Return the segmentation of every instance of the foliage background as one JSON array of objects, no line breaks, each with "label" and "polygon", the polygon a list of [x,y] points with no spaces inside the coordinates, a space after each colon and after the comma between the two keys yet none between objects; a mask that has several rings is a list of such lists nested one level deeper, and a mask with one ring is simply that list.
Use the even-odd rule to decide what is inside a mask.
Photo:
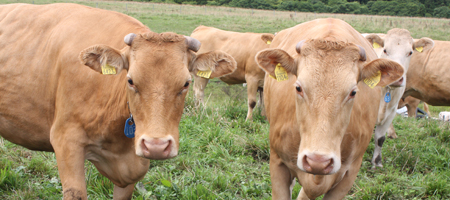
[{"label": "foliage background", "polygon": [[281,10],[305,12],[326,13],[338,13],[355,14],[378,15],[403,16],[450,18],[450,0],[361,0],[357,1],[353,0],[135,0],[138,1],[161,2],[169,3],[174,2],[180,4],[207,5],[235,7],[274,10]]}]

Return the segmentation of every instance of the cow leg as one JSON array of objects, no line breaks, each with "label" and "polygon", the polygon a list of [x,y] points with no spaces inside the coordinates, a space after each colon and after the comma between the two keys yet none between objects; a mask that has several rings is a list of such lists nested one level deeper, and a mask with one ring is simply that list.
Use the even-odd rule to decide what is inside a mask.
[{"label": "cow leg", "polygon": [[276,153],[271,150],[270,157],[270,166],[269,164],[272,186],[272,199],[281,200],[286,200],[291,199],[291,194],[290,187],[292,183],[293,179],[287,166],[283,163],[282,163],[281,159]]},{"label": "cow leg", "polygon": [[382,124],[376,126],[374,137],[375,143],[375,147],[373,156],[372,161],[373,169],[377,167],[383,167],[382,162],[382,156],[381,154],[382,146],[385,140],[385,136],[390,124],[392,124],[392,121],[395,116],[396,115],[388,115],[386,121]]},{"label": "cow leg", "polygon": [[392,123],[391,123],[388,130],[388,138],[394,139],[398,138],[398,135],[397,137],[395,129],[394,127]]},{"label": "cow leg", "polygon": [[203,77],[194,76],[194,86],[193,91],[194,89],[195,102],[195,106],[197,107],[201,105],[199,104],[203,104],[204,107],[204,90],[209,80],[210,79],[201,78]]},{"label": "cow leg", "polygon": [[424,111],[428,114],[429,117],[431,117],[431,115],[429,111],[429,108],[427,103],[423,102]]},{"label": "cow leg", "polygon": [[122,188],[116,185],[114,186],[113,199],[114,200],[131,200],[134,188],[134,184],[130,184],[124,188]]},{"label": "cow leg", "polygon": [[323,200],[327,200],[344,199],[353,185],[361,166],[361,165],[363,157],[361,154],[361,157],[356,160],[355,161],[344,175],[342,179],[336,186],[332,188],[324,195]]},{"label": "cow leg", "polygon": [[246,77],[247,86],[248,104],[248,111],[246,120],[252,120],[252,115],[254,107],[255,109],[256,103],[256,97],[258,89],[258,79],[255,77]]},{"label": "cow leg", "polygon": [[87,199],[87,195],[84,170],[85,152],[83,146],[79,145],[83,142],[73,137],[67,138],[62,135],[76,135],[76,133],[67,131],[63,132],[58,132],[58,134],[51,134],[51,143],[53,147],[56,156],[57,164],[63,190],[63,199],[66,200],[83,200]]},{"label": "cow leg", "polygon": [[263,88],[259,87],[258,89],[259,93],[259,106],[261,110],[261,114],[262,116],[266,116],[265,112],[264,101],[263,95],[264,93]]}]

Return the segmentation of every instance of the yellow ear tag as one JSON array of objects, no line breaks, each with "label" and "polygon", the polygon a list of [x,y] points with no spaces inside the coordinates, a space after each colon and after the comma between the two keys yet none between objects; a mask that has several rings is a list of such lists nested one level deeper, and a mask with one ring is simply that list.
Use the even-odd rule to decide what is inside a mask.
[{"label": "yellow ear tag", "polygon": [[267,41],[266,43],[270,45],[271,43],[271,41]]},{"label": "yellow ear tag", "polygon": [[276,65],[275,72],[276,79],[278,82],[288,80],[288,75],[286,70],[282,67],[280,63],[279,63]]},{"label": "yellow ear tag", "polygon": [[115,67],[111,66],[107,64],[106,64],[102,66],[101,65],[102,73],[102,74],[107,75],[111,75],[116,74],[116,71]]},{"label": "yellow ear tag", "polygon": [[372,77],[364,79],[364,83],[366,83],[370,88],[374,88],[380,81],[381,77],[381,73],[379,70],[376,75]]},{"label": "yellow ear tag", "polygon": [[211,75],[212,71],[211,70],[203,71],[198,70],[197,75],[197,76],[209,79]]},{"label": "yellow ear tag", "polygon": [[423,47],[419,47],[415,48],[418,52],[422,52],[423,51]]},{"label": "yellow ear tag", "polygon": [[375,49],[380,48],[380,45],[378,43],[374,42],[373,45],[374,50]]}]

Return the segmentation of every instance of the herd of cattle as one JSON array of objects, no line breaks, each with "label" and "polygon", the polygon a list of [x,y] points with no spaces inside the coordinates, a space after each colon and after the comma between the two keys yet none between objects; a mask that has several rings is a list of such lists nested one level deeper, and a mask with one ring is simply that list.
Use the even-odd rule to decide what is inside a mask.
[{"label": "herd of cattle", "polygon": [[270,124],[270,170],[273,199],[290,199],[295,177],[302,186],[298,199],[314,199],[324,194],[323,199],[343,199],[352,186],[375,128],[374,136],[376,145],[372,161],[374,167],[381,166],[381,148],[400,101],[416,107],[420,100],[432,105],[450,105],[450,90],[448,69],[450,42],[432,40],[428,38],[414,39],[406,29],[394,29],[385,34],[361,34],[344,21],[332,18],[309,21],[273,34],[237,33],[204,26],[197,27],[189,37],[172,33],[155,33],[136,19],[120,13],[73,4],[30,5],[24,4],[0,5],[0,135],[7,140],[33,150],[55,152],[65,199],[87,199],[84,169],[84,160],[90,160],[100,172],[114,183],[114,199],[131,199],[135,183],[143,178],[149,167],[149,159],[167,159],[177,156],[179,145],[179,124],[183,110],[185,97],[194,76],[194,91],[198,104],[202,102],[207,81],[216,77],[229,84],[248,83],[248,120],[252,120],[252,111],[256,104],[257,91],[263,92],[265,114]]}]

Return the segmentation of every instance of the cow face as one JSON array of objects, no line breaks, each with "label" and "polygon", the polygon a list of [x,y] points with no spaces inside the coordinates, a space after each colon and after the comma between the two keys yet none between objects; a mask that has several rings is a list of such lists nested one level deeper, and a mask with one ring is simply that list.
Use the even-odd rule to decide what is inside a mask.
[{"label": "cow face", "polygon": [[130,34],[125,37],[125,42],[128,46],[120,51],[104,45],[96,45],[81,52],[80,58],[82,63],[101,73],[103,67],[113,68],[117,74],[122,70],[127,70],[126,80],[123,80],[130,112],[132,113],[136,126],[135,139],[135,150],[137,155],[150,159],[165,159],[174,157],[178,154],[179,142],[179,132],[178,128],[183,110],[185,97],[191,84],[191,78],[190,71],[200,70],[207,65],[212,72],[210,78],[219,77],[233,72],[236,68],[236,62],[232,57],[223,52],[210,52],[199,55],[194,54],[200,47],[200,43],[195,39],[172,33],[158,33],[149,32],[144,34]]},{"label": "cow face", "polygon": [[366,38],[374,47],[379,47],[381,52],[377,55],[381,58],[386,58],[395,61],[401,65],[404,69],[404,73],[399,81],[390,84],[390,86],[397,87],[404,87],[406,84],[406,74],[408,69],[412,54],[415,52],[421,52],[430,49],[434,46],[434,42],[430,39],[426,38],[423,38],[414,42],[411,36],[409,30],[403,29],[393,28],[382,38],[376,34],[371,34],[366,36]]},{"label": "cow face", "polygon": [[381,73],[379,86],[384,86],[398,80],[403,72],[401,66],[395,62],[384,59],[378,59],[364,65],[365,57],[364,49],[350,43],[321,40],[300,41],[296,48],[298,54],[292,57],[284,51],[279,49],[264,50],[258,53],[256,57],[258,64],[269,74],[275,77],[276,66],[280,64],[288,74],[295,75],[297,79],[294,85],[285,90],[296,93],[296,115],[301,139],[298,154],[297,165],[299,169],[309,173],[325,175],[337,172],[341,165],[340,146],[350,120],[352,108],[360,87],[367,87],[366,85],[358,84],[358,82]]}]

